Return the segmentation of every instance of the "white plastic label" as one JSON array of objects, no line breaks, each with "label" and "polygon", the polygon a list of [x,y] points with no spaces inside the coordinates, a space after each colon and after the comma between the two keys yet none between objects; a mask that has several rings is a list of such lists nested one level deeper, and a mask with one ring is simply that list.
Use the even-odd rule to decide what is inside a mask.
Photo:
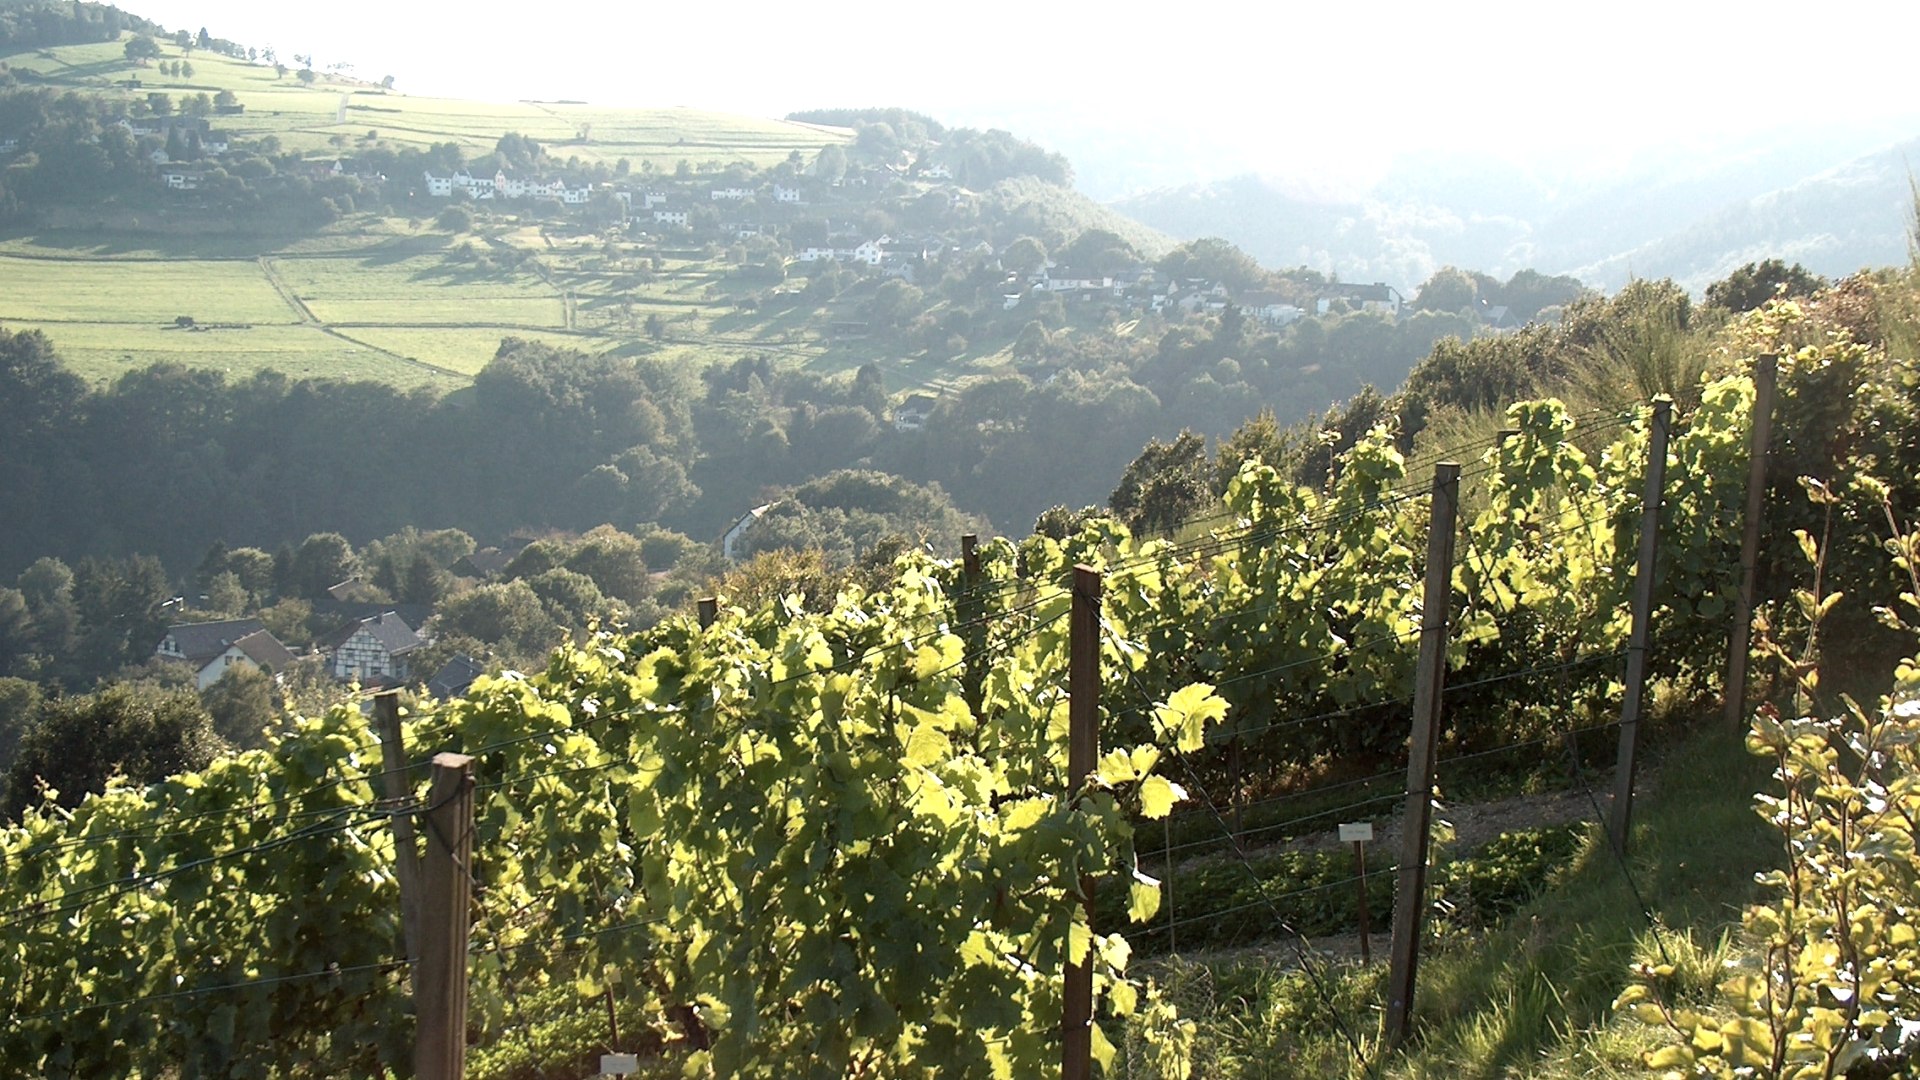
[{"label": "white plastic label", "polygon": [[1361,842],[1373,840],[1374,835],[1373,826],[1369,821],[1358,823],[1343,823],[1338,826],[1338,834],[1340,842]]},{"label": "white plastic label", "polygon": [[618,1053],[602,1055],[600,1061],[600,1076],[621,1076],[630,1075],[638,1071],[638,1055]]}]

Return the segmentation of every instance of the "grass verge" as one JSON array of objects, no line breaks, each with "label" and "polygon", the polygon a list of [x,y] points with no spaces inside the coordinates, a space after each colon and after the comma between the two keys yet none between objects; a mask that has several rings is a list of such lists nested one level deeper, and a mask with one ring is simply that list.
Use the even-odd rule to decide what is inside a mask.
[{"label": "grass verge", "polygon": [[[1755,896],[1754,873],[1778,862],[1777,842],[1752,809],[1753,794],[1768,784],[1766,763],[1747,754],[1737,734],[1704,726],[1672,747],[1656,793],[1637,804],[1629,877],[1596,828],[1589,828],[1576,856],[1542,893],[1488,933],[1442,927],[1422,957],[1414,1039],[1390,1055],[1378,1044],[1384,967],[1322,962],[1303,973],[1272,954],[1199,956],[1158,961],[1154,973],[1198,1026],[1197,1076],[1283,1080],[1345,1076],[1412,1078],[1640,1077],[1639,1055],[1660,1036],[1629,1019],[1614,1019],[1610,1008],[1636,959],[1659,959],[1663,948],[1677,967],[1680,993],[1705,998],[1732,954],[1741,908]],[[1153,1076],[1130,1052],[1122,1076]],[[1642,899],[1658,930],[1642,914]]]}]

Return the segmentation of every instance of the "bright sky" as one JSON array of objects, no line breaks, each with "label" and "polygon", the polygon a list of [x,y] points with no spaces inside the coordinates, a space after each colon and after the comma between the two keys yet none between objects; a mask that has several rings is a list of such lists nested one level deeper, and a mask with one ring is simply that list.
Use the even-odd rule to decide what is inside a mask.
[{"label": "bright sky", "polygon": [[1092,163],[1097,155],[1142,155],[1142,177],[1198,178],[1249,170],[1363,182],[1406,149],[1476,149],[1553,167],[1599,167],[1641,148],[1694,143],[1703,127],[1741,134],[1773,125],[1817,122],[1836,113],[1913,117],[1920,135],[1920,96],[1912,92],[1910,51],[1920,36],[1920,5],[1907,0],[1833,0],[1817,5],[1638,0],[1593,4],[1445,0],[1249,3],[1203,6],[973,0],[955,5],[874,0],[805,3],[734,0],[689,4],[589,1],[531,6],[342,0],[316,5],[237,0],[122,0],[123,7],[168,25],[276,48],[282,59],[311,52],[318,68],[345,60],[364,79],[395,75],[398,90],[490,99],[571,98],[612,105],[701,107],[775,117],[801,107],[901,104],[950,123],[1004,127]]}]

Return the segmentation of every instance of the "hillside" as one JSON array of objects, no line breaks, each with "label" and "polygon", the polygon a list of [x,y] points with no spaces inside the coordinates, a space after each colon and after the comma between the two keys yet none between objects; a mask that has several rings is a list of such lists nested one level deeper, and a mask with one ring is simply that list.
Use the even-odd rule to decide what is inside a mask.
[{"label": "hillside", "polygon": [[1650,152],[1599,175],[1552,175],[1482,155],[1426,153],[1403,159],[1374,186],[1364,189],[1327,189],[1253,175],[1154,191],[1118,200],[1113,207],[1179,238],[1222,235],[1270,265],[1304,265],[1354,281],[1382,280],[1409,292],[1438,267],[1451,264],[1504,275],[1523,268],[1576,276],[1596,287],[1616,289],[1632,277],[1671,276],[1696,292],[1744,262],[1777,255],[1833,277],[1903,258],[1907,164],[1915,149],[1912,130],[1883,124],[1714,143],[1685,152]]},{"label": "hillside", "polygon": [[[965,150],[973,185],[908,172],[916,157],[942,148],[859,150],[848,128],[680,109],[610,109],[577,102],[488,103],[416,97],[341,75],[286,67],[286,58],[192,47],[161,34],[154,58],[129,59],[131,39],[19,50],[2,58],[16,87],[0,98],[0,322],[52,334],[75,369],[96,383],[159,360],[241,375],[266,368],[295,376],[361,378],[442,392],[464,385],[508,335],[600,352],[615,349],[704,363],[744,346],[835,372],[878,360],[901,385],[941,387],[996,359],[1018,325],[955,354],[845,332],[867,322],[862,288],[840,303],[844,283],[807,294],[778,288],[788,277],[821,269],[810,250],[885,244],[888,273],[912,281],[917,268],[974,260],[1028,234],[1056,248],[1091,228],[1108,229],[1151,258],[1172,242],[1070,190],[1017,172],[1002,133],[954,132],[947,145]],[[92,105],[97,134],[60,129],[44,95],[72,90]],[[526,195],[495,200],[491,184],[509,173]],[[79,149],[89,138],[108,148],[109,174]],[[471,213],[457,229],[435,220],[455,200]],[[932,297],[912,316],[946,316]],[[465,169],[479,178],[474,187],[450,190]]]},{"label": "hillside", "polygon": [[219,126],[246,140],[272,135],[287,149],[324,156],[361,143],[370,130],[388,145],[425,147],[448,142],[474,153],[490,150],[501,134],[513,130],[557,148],[587,164],[628,159],[636,169],[649,162],[667,171],[681,161],[774,164],[797,150],[807,154],[845,140],[845,132],[796,123],[683,109],[609,109],[578,102],[479,102],[420,97],[394,92],[376,83],[318,71],[310,83],[301,78],[295,58],[262,56],[254,62],[201,49],[186,50],[163,38],[161,61],[184,60],[194,66],[191,75],[167,75],[153,62],[133,65],[125,56],[123,41],[61,46],[0,55],[24,85],[79,90],[132,103],[154,92],[177,94],[232,92],[245,112],[221,116]]}]

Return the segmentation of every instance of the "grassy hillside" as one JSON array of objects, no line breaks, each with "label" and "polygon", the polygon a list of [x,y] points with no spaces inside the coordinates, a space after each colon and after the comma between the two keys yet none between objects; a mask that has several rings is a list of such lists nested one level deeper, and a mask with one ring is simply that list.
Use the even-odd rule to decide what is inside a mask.
[{"label": "grassy hillside", "polygon": [[[604,206],[589,225],[579,211],[492,202],[477,205],[474,231],[440,229],[430,220],[448,203],[427,196],[413,169],[371,183],[381,194],[326,225],[303,224],[292,212],[227,213],[192,192],[166,192],[151,178],[135,197],[36,208],[30,222],[0,233],[0,325],[48,332],[77,371],[95,383],[161,359],[239,373],[269,367],[297,376],[334,375],[446,390],[463,385],[509,336],[702,363],[757,350],[833,372],[877,361],[894,387],[946,387],[977,372],[1006,370],[1008,334],[911,360],[921,349],[845,331],[865,323],[874,275],[818,292],[764,273],[769,258],[784,258],[794,279],[811,269],[791,259],[800,246],[846,231],[907,231],[971,251],[982,237],[999,247],[1026,233],[1058,246],[1090,227],[1113,230],[1149,259],[1169,249],[1170,240],[1067,189],[1019,176],[975,193],[871,170],[875,188],[814,182],[803,205],[775,205],[763,183],[851,137],[845,128],[680,109],[612,109],[580,103],[491,103],[415,97],[333,75],[285,70],[162,41],[159,60],[135,65],[118,42],[63,46],[2,56],[23,86],[77,91],[107,103],[106,113],[139,116],[153,92],[173,100],[230,92],[245,112],[212,116],[213,127],[253,153],[276,143],[281,178],[345,161],[350,183],[374,161],[452,143],[467,160],[489,156],[508,132],[539,142],[544,175],[575,178],[594,168],[634,191],[660,189],[707,220],[695,230],[658,228],[640,207],[626,231],[609,227]],[[760,185],[758,206],[709,201],[708,186]],[[768,231],[740,246],[728,221],[743,217]],[[941,298],[927,295],[920,313],[941,318]],[[933,211],[922,197],[938,187],[948,202]],[[201,330],[175,330],[179,316],[191,317]],[[195,168],[235,167],[233,155]],[[763,310],[770,289],[782,298]]]},{"label": "grassy hillside", "polygon": [[[192,76],[168,77],[154,64],[133,70],[118,42],[65,46],[3,57],[24,82],[121,95],[131,100],[152,91],[182,93],[232,91],[246,110],[243,115],[220,118],[219,126],[245,138],[276,135],[287,148],[322,153],[374,131],[393,144],[424,146],[452,141],[471,153],[490,150],[501,134],[513,130],[558,148],[562,157],[577,156],[584,162],[628,160],[636,169],[647,162],[669,172],[682,160],[695,164],[712,161],[769,165],[785,159],[796,148],[806,155],[847,138],[840,129],[686,109],[612,109],[583,103],[481,102],[420,97],[392,92],[366,82],[320,73],[310,86],[291,69],[282,77],[275,68],[198,50],[186,53],[170,42],[162,42],[162,61],[184,60],[193,66]],[[141,81],[137,91],[122,85],[132,75]]]}]

